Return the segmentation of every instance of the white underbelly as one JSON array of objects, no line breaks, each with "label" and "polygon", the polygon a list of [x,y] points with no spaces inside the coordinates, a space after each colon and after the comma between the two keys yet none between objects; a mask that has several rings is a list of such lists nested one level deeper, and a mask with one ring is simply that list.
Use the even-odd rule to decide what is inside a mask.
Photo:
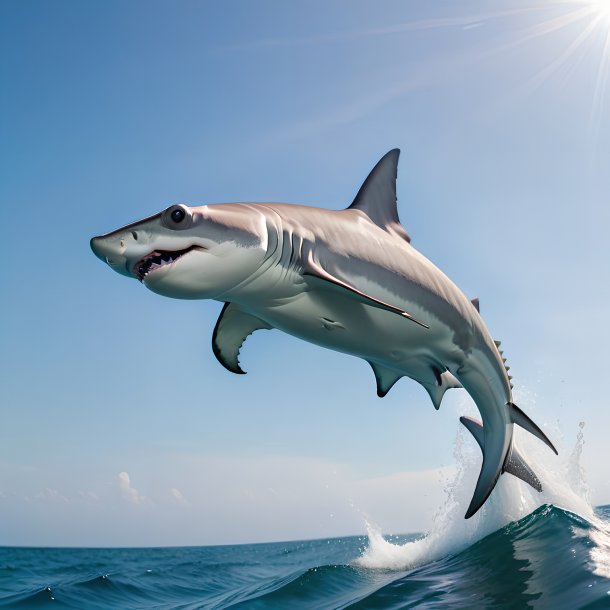
[{"label": "white underbelly", "polygon": [[427,329],[398,314],[360,303],[350,296],[322,295],[318,293],[305,292],[265,310],[260,317],[278,329],[302,339],[321,346],[383,364],[407,373],[414,367],[419,368],[423,362],[442,362],[446,367],[457,356],[458,348],[454,345],[452,332],[446,325],[415,304],[409,304],[408,313],[429,325]]}]

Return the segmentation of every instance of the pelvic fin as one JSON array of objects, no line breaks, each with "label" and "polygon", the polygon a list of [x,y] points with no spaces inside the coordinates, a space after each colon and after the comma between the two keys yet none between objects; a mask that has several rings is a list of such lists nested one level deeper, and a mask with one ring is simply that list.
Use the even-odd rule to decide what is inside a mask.
[{"label": "pelvic fin", "polygon": [[373,362],[369,361],[375,375],[377,386],[377,395],[381,398],[385,396],[393,386],[403,375],[393,370]]}]

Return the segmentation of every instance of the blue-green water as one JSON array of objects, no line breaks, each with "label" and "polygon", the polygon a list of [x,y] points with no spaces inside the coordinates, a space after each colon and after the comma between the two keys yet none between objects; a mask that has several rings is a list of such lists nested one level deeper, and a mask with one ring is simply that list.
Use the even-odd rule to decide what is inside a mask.
[{"label": "blue-green water", "polygon": [[[547,504],[526,517],[499,530],[455,554],[408,569],[370,568],[366,550],[373,541],[363,537],[265,544],[206,547],[127,549],[66,549],[0,548],[0,606],[9,608],[160,609],[231,608],[395,609],[404,608],[520,608],[587,609],[610,608],[610,506],[599,508],[590,520]],[[416,536],[406,536],[399,540],[393,538],[391,548],[401,549]]]}]

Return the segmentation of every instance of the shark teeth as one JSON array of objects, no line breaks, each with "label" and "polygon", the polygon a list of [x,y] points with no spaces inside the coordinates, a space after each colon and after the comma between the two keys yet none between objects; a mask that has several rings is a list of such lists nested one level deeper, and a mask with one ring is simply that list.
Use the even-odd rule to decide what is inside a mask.
[{"label": "shark teeth", "polygon": [[202,249],[197,246],[189,246],[188,248],[177,251],[153,251],[136,263],[133,268],[134,275],[142,282],[148,274],[158,269],[172,264],[182,256],[194,249]]}]

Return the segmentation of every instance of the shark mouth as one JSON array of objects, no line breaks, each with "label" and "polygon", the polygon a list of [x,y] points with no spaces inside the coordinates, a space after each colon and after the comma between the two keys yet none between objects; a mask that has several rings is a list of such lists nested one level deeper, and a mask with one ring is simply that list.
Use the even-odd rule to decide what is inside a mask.
[{"label": "shark mouth", "polygon": [[147,255],[136,263],[133,268],[133,273],[141,282],[152,272],[156,270],[170,265],[189,252],[195,250],[203,250],[203,247],[193,245],[182,250],[176,251],[154,251]]}]

